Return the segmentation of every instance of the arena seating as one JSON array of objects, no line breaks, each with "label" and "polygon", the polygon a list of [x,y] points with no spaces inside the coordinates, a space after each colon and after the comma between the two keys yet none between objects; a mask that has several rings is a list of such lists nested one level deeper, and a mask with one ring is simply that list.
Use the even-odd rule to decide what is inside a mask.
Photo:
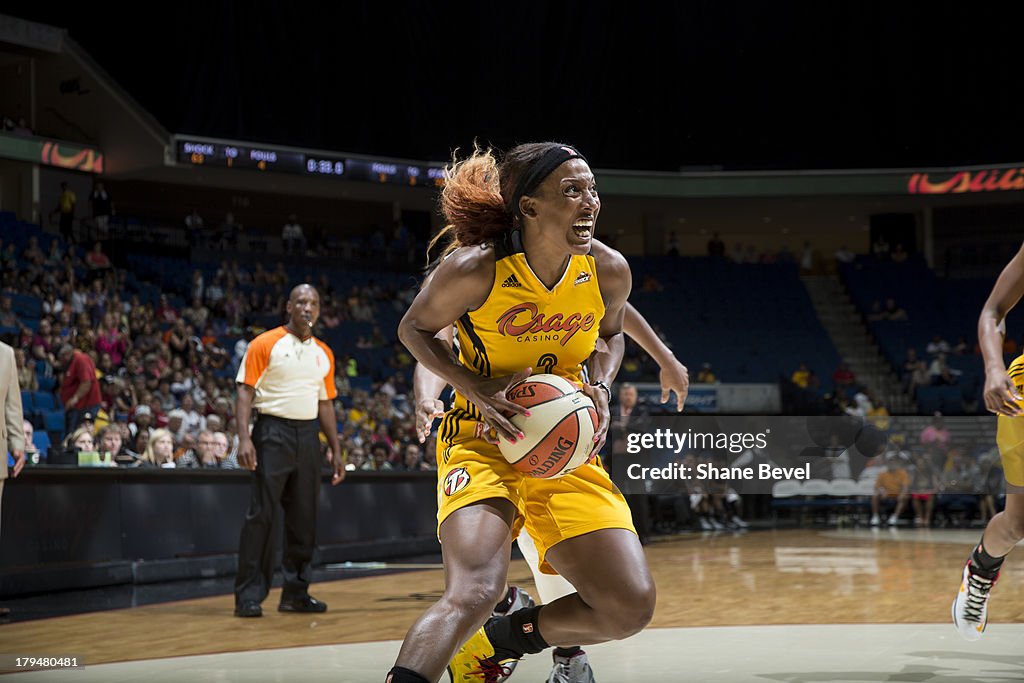
[{"label": "arena seating", "polygon": [[[777,382],[780,375],[788,377],[803,361],[819,376],[824,391],[830,387],[830,377],[841,359],[817,317],[794,264],[739,264],[720,259],[664,256],[631,258],[634,286],[631,301],[637,309],[662,330],[672,344],[675,353],[695,374],[703,362],[709,362],[718,379],[724,382]],[[659,291],[644,291],[644,280],[652,276],[663,289]]]},{"label": "arena seating", "polygon": [[[634,274],[633,304],[666,336],[678,357],[696,372],[703,362],[710,362],[720,382],[776,382],[804,362],[822,378],[822,390],[829,390],[829,379],[840,358],[816,316],[795,265],[741,264],[701,257],[643,257],[630,259]],[[385,295],[368,302],[373,312],[372,322],[345,320],[338,326],[321,332],[325,341],[335,350],[340,364],[345,354],[357,361],[358,376],[348,378],[352,388],[372,391],[374,384],[393,374],[395,331],[405,305],[395,301],[394,293],[419,287],[420,275],[409,270],[339,267],[330,262],[293,258],[282,260],[288,283],[319,280],[325,275],[337,298],[344,300],[352,289],[378,284]],[[107,251],[116,252],[115,265],[125,270],[124,299],[137,295],[142,303],[156,305],[164,294],[179,311],[189,304],[192,271],[200,270],[209,288],[225,256],[252,274],[258,262],[269,272],[278,266],[260,253],[197,253],[195,260],[182,251],[152,249],[150,245],[109,241]],[[30,397],[32,421],[55,442],[61,438],[63,408],[41,396],[52,397],[55,380],[39,369],[40,391]],[[34,235],[45,254],[56,237],[7,213],[0,214],[0,225],[20,252]],[[34,331],[43,313],[40,297],[11,293],[19,318]],[[246,322],[257,330],[282,323],[279,311],[261,309],[248,315]],[[238,293],[248,297],[253,293],[280,301],[287,289],[278,285],[250,285]],[[358,348],[355,342],[361,337],[369,338],[377,326],[386,341],[374,348]],[[238,336],[221,337],[220,343],[231,352]],[[89,276],[81,267],[75,273],[79,279]],[[225,367],[217,376],[229,377],[231,370]],[[83,256],[88,245],[79,245],[77,252]],[[649,277],[658,285],[644,288]]]},{"label": "arena seating", "polygon": [[[964,402],[980,402],[984,381],[981,355],[974,353],[978,315],[993,285],[991,278],[954,280],[940,278],[930,269],[920,255],[914,255],[901,264],[862,255],[850,264],[841,264],[840,274],[858,310],[867,318],[874,303],[891,298],[908,313],[908,320],[868,321],[868,325],[886,358],[897,370],[901,370],[908,348],[916,348],[920,359],[931,362],[924,348],[938,334],[953,347],[962,336],[968,340],[969,352],[963,355],[947,354],[948,367],[961,372],[958,385],[921,387],[917,395],[919,412],[930,413],[939,410],[947,414],[962,414]],[[1013,326],[1012,317],[1008,329],[1022,331],[1021,325]]]}]

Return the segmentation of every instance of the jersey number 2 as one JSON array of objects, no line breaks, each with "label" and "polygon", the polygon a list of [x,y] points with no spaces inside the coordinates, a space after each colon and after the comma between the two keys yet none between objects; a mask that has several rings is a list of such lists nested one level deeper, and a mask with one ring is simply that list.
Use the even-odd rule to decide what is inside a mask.
[{"label": "jersey number 2", "polygon": [[544,373],[549,374],[553,374],[553,369],[558,362],[557,355],[546,353],[539,358],[536,365],[544,369]]}]

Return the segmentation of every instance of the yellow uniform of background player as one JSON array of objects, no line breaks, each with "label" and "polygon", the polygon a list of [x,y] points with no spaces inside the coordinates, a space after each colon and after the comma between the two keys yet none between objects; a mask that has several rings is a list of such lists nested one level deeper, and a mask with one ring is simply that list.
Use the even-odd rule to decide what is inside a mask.
[{"label": "yellow uniform of background player", "polygon": [[[997,442],[1007,482],[1016,487],[1024,487],[1024,418],[1001,415],[998,418],[997,435]],[[1007,374],[1016,388],[1018,394],[1024,395],[1024,354],[1014,360],[1007,370]]]},{"label": "yellow uniform of background player", "polygon": [[1006,556],[1024,537],[1024,356],[1019,357],[1006,369],[1003,353],[1007,315],[1024,296],[1024,246],[1002,271],[982,309],[978,324],[978,337],[985,367],[984,403],[987,410],[998,415],[997,439],[1006,481],[1005,509],[991,518],[981,540],[972,552],[962,571],[960,586],[951,608],[953,622],[958,632],[967,640],[976,640],[982,637],[986,626],[988,601]]},{"label": "yellow uniform of background player", "polygon": [[[458,319],[457,329],[460,363],[486,376],[510,375],[530,366],[537,372],[553,373],[577,383],[585,381],[585,361],[594,351],[604,307],[593,256],[572,255],[561,280],[550,290],[540,282],[525,259],[519,232],[511,232],[495,248],[495,276],[491,292],[482,306]],[[597,459],[561,479],[534,479],[512,468],[495,445],[482,439],[484,425],[476,408],[457,392],[452,409],[447,412],[439,428],[437,459],[439,469],[438,512],[439,526],[454,510],[487,498],[502,498],[513,502],[518,512],[512,536],[518,535],[523,522],[536,542],[543,572],[554,573],[544,560],[547,549],[564,539],[605,528],[634,529],[626,503]],[[578,491],[592,495],[584,497],[557,495]]]}]

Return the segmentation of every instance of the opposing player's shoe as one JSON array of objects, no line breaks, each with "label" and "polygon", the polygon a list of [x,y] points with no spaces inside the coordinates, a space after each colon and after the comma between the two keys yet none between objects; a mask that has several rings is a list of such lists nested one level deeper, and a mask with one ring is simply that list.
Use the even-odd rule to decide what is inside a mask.
[{"label": "opposing player's shoe", "polygon": [[451,683],[500,683],[506,680],[512,673],[512,669],[507,665],[518,661],[514,659],[499,660],[495,654],[495,650],[482,626],[460,649],[452,659],[447,668]]},{"label": "opposing player's shoe", "polygon": [[990,592],[998,577],[998,573],[992,578],[984,577],[975,571],[969,559],[964,568],[960,588],[951,608],[954,625],[961,636],[970,641],[975,641],[981,638],[987,624],[987,603]]},{"label": "opposing player's shoe", "polygon": [[505,616],[521,609],[533,607],[535,603],[532,597],[524,590],[516,586],[510,586],[505,600],[491,612],[493,616]]},{"label": "opposing player's shoe", "polygon": [[553,654],[553,668],[546,683],[595,683],[593,671],[589,664],[585,651],[581,650],[570,657],[564,657]]},{"label": "opposing player's shoe", "polygon": [[[506,616],[521,609],[535,607],[535,602],[531,596],[524,590],[516,586],[510,586],[504,600],[496,606],[492,613],[493,616]],[[503,665],[508,671],[508,673],[498,678],[496,682],[503,683],[513,673],[518,663],[518,660],[512,660]]]}]

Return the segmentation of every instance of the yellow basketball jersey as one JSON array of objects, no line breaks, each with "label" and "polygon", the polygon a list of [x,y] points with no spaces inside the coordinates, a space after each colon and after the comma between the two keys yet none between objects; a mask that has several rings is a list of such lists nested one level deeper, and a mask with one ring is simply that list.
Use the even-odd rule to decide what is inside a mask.
[{"label": "yellow basketball jersey", "polygon": [[1009,376],[1020,394],[1024,389],[1024,354],[1020,355],[1010,365],[1007,371],[1008,376]]},{"label": "yellow basketball jersey", "polygon": [[[571,256],[560,281],[550,291],[533,272],[526,259],[519,231],[514,231],[495,246],[495,276],[491,291],[483,304],[477,309],[462,316],[456,323],[460,360],[464,366],[488,377],[510,375],[529,367],[536,373],[551,373],[576,381],[583,381],[583,364],[594,350],[605,308],[599,286],[593,255]],[[455,407],[469,410],[471,415],[477,414],[462,396],[456,394]]]}]

